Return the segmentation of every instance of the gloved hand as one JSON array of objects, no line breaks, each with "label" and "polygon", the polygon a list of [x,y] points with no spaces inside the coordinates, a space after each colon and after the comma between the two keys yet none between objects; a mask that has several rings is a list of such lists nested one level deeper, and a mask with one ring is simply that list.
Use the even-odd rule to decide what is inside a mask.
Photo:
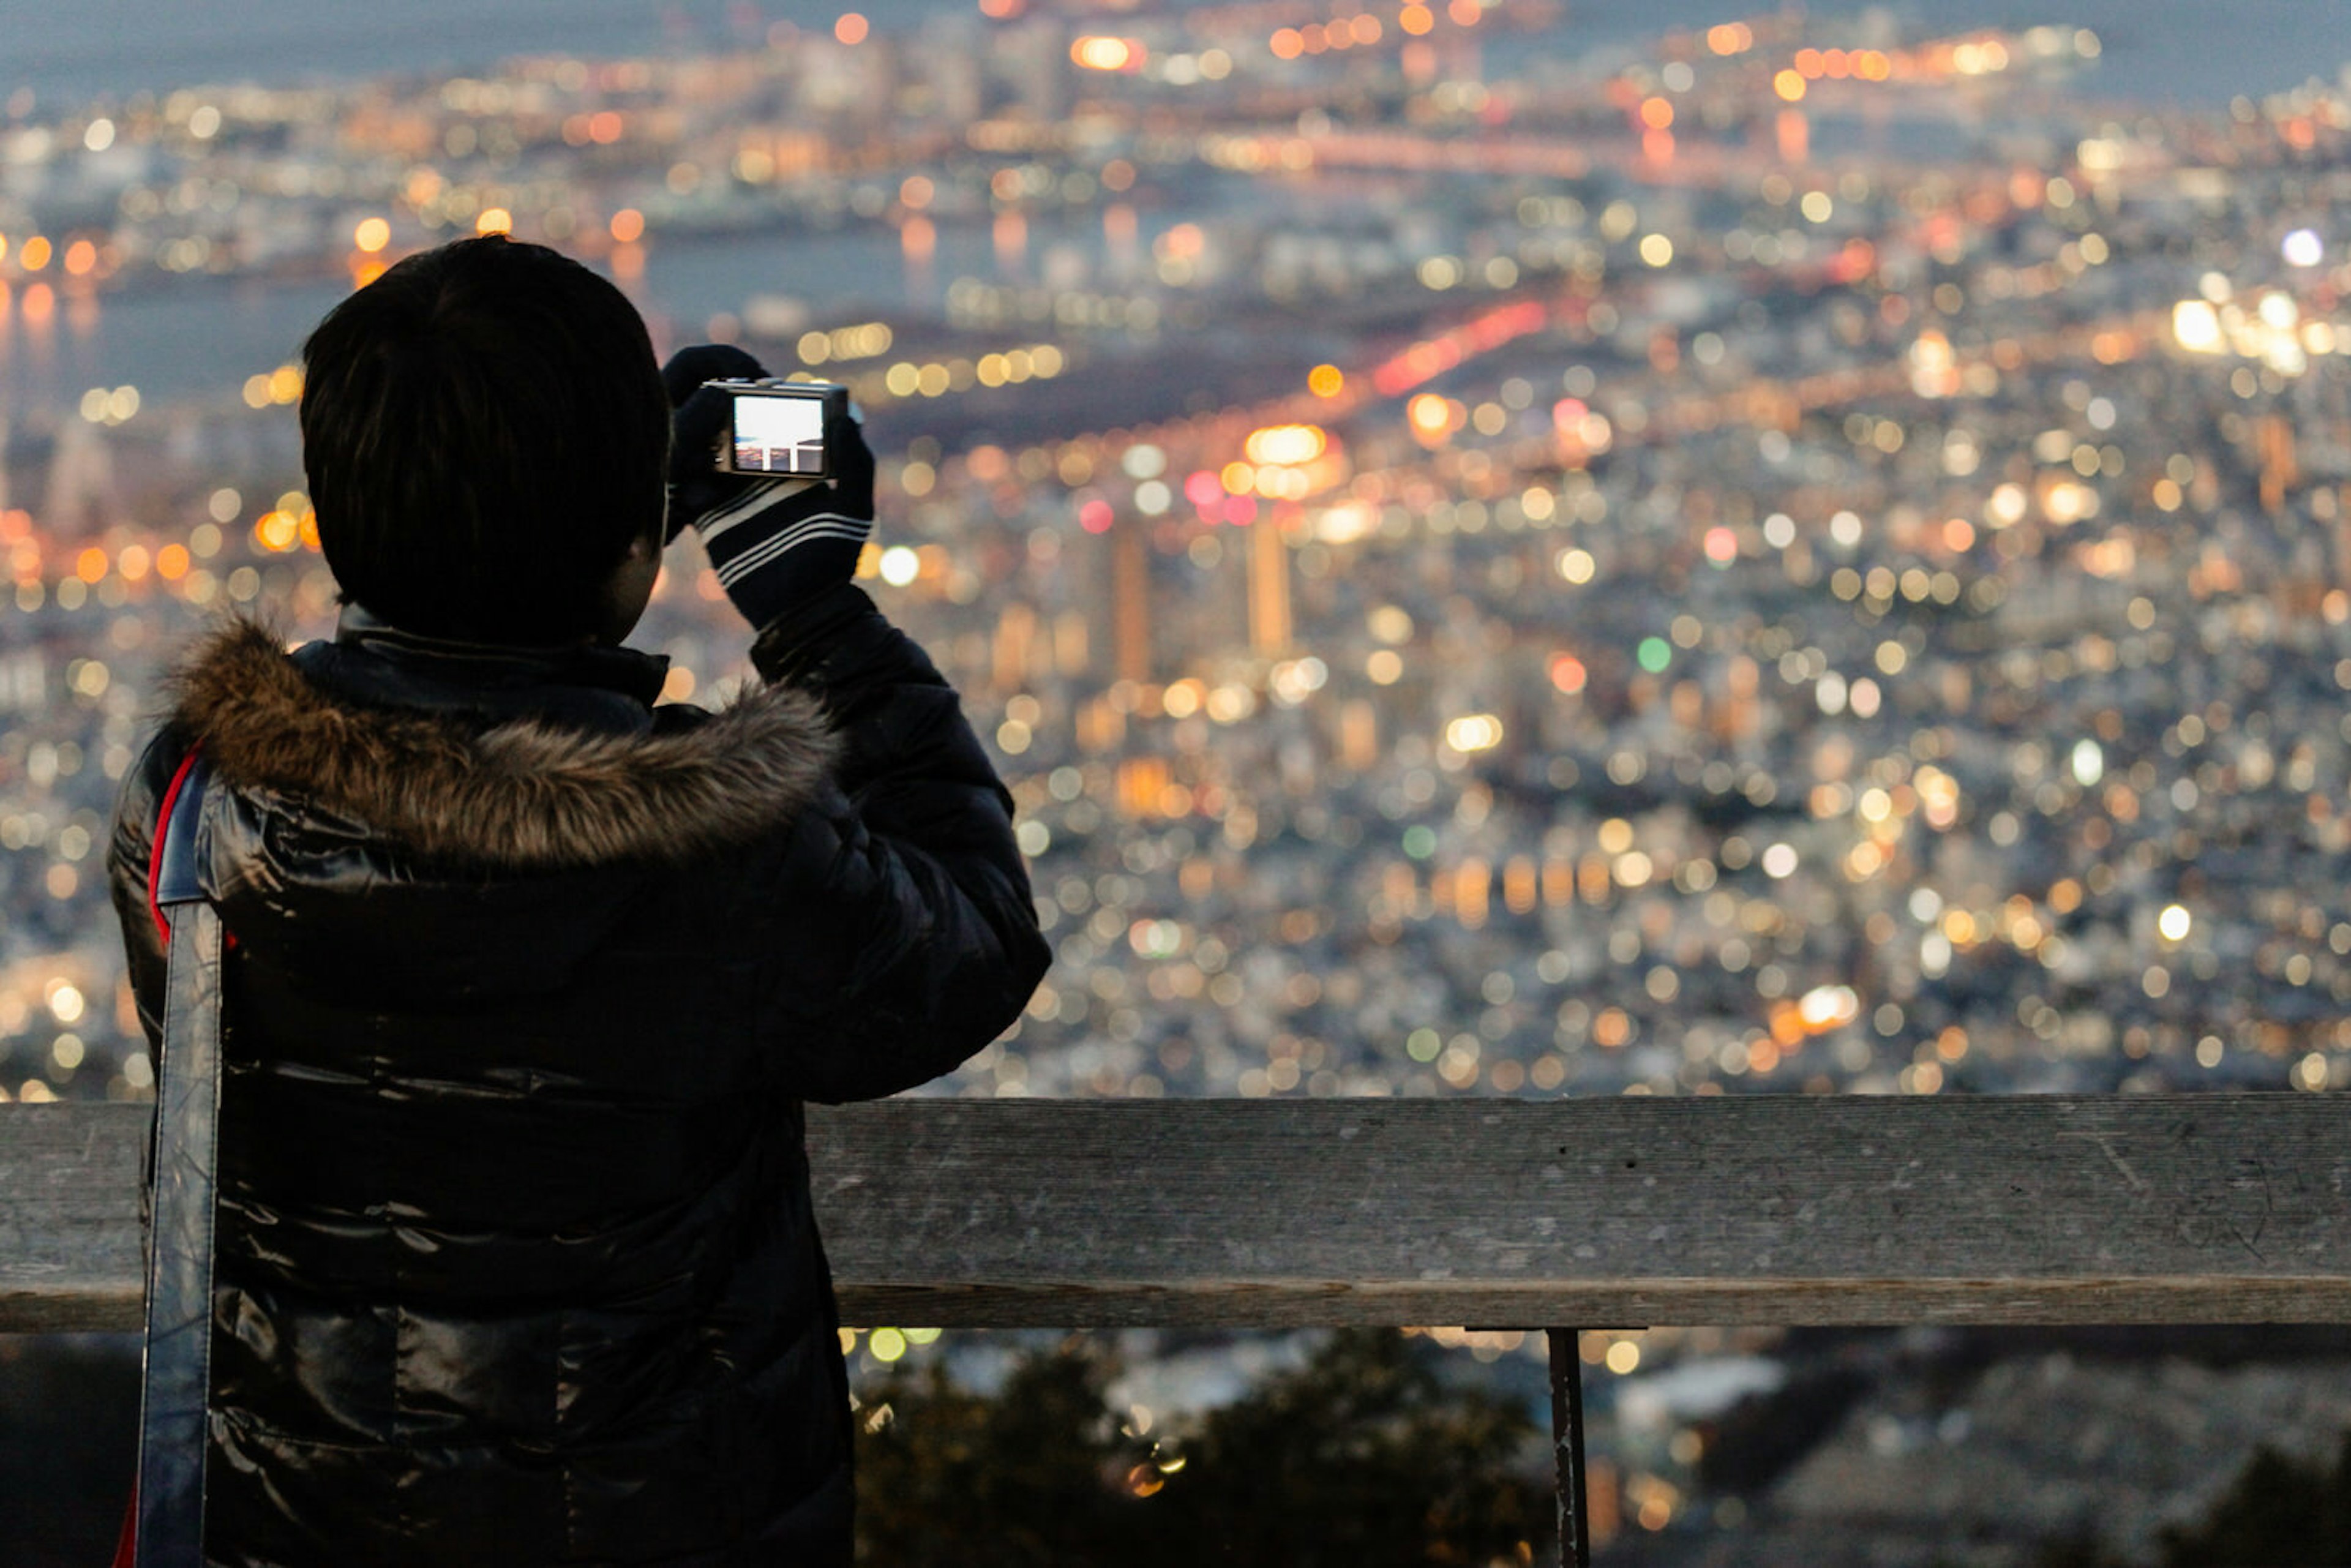
[{"label": "gloved hand", "polygon": [[725,591],[755,628],[765,629],[802,602],[851,577],[873,526],[873,460],[853,414],[828,420],[825,436],[832,478],[758,478],[722,472],[716,466],[729,419],[729,393],[702,385],[711,380],[757,378],[767,373],[753,356],[731,346],[698,345],[681,350],[664,368],[664,378],[674,413],[667,534],[672,538],[688,524],[696,528]]}]

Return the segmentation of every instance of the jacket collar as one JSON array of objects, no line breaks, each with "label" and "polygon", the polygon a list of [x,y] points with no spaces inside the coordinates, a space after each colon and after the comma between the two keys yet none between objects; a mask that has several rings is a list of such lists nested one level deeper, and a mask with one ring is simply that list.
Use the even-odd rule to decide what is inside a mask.
[{"label": "jacket collar", "polygon": [[309,643],[293,655],[305,674],[324,687],[358,702],[465,716],[487,723],[530,718],[601,733],[645,733],[653,727],[651,708],[662,690],[670,663],[665,656],[589,643],[539,647],[479,643],[425,636],[396,627],[354,602],[344,606],[332,641]]},{"label": "jacket collar", "polygon": [[663,662],[611,649],[483,650],[432,643],[363,621],[290,655],[272,630],[249,621],[231,621],[209,636],[176,671],[172,720],[204,747],[217,778],[273,810],[269,797],[312,805],[433,861],[516,870],[686,860],[767,837],[820,796],[839,747],[819,699],[798,686],[759,686],[716,713],[670,706],[658,725],[643,699]]}]

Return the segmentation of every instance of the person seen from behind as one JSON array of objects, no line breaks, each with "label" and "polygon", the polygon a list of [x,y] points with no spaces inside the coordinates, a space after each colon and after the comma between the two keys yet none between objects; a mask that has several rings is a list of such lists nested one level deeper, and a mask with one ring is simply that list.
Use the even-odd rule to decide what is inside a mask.
[{"label": "person seen from behind", "polygon": [[[491,235],[410,256],[331,310],[305,344],[301,431],[320,544],[344,603],[334,637],[297,648],[247,621],[221,628],[179,670],[169,717],[125,783],[110,846],[110,882],[150,1047],[161,1041],[169,946],[152,887],[159,812],[193,750],[210,768],[193,852],[226,936],[204,1559],[237,1568],[846,1564],[851,1555],[851,1421],[831,1287],[811,1210],[801,1105],[890,1095],[946,1072],[1011,1024],[1048,967],[1005,790],[940,673],[850,580],[872,524],[872,462],[852,417],[831,423],[830,481],[739,479],[715,468],[727,399],[704,382],[761,373],[741,350],[702,346],[659,368],[640,316],[613,286],[554,251]],[[659,703],[666,662],[621,645],[647,605],[666,539],[691,524],[751,630],[760,685],[717,711]]]}]

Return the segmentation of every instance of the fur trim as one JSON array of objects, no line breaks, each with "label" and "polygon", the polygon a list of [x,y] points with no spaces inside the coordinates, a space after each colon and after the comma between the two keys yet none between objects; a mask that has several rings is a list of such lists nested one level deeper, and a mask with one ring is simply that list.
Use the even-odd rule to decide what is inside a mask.
[{"label": "fur trim", "polygon": [[427,859],[544,870],[630,861],[673,862],[758,839],[807,804],[831,769],[838,747],[815,697],[793,687],[761,687],[691,729],[662,735],[601,735],[520,720],[482,731],[414,712],[358,705],[334,697],[307,678],[266,627],[239,619],[209,634],[173,677],[175,721],[202,740],[209,762],[225,781],[294,794],[362,822]]}]

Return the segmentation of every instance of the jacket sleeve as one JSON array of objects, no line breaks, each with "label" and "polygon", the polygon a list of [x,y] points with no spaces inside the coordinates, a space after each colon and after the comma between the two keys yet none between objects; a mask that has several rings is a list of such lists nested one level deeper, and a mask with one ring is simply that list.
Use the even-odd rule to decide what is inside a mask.
[{"label": "jacket sleeve", "polygon": [[833,787],[802,820],[789,856],[796,869],[815,870],[818,906],[792,923],[810,938],[778,966],[774,1007],[778,1063],[792,1093],[827,1103],[890,1095],[940,1075],[989,1042],[1017,1018],[1050,964],[1013,830],[1011,802],[950,687],[918,645],[890,624],[860,589],[843,583],[760,635],[753,658],[767,679],[800,685],[823,700],[842,746]]},{"label": "jacket sleeve", "polygon": [[124,943],[129,976],[138,1013],[152,1056],[161,1041],[168,956],[151,905],[150,882],[156,818],[168,786],[188,749],[185,737],[168,727],[151,741],[126,777],[117,799],[106,860],[110,888]]}]

